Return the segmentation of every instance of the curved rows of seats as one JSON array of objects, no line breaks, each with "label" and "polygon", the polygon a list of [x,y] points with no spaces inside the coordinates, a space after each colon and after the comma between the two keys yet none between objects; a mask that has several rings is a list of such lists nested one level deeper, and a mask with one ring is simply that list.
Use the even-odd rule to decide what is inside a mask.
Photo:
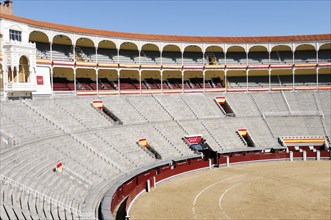
[{"label": "curved rows of seats", "polygon": [[[160,51],[153,51],[141,50],[140,59],[139,61],[139,52],[135,50],[120,50],[118,55],[116,49],[112,49],[98,48],[96,53],[96,49],[91,47],[80,47],[75,47],[76,57],[77,60],[81,59],[86,62],[91,62],[118,63],[116,62],[123,63],[160,64],[161,60]],[[227,52],[226,57],[226,64],[241,64],[245,65],[248,61],[248,64],[269,64],[281,63],[285,64],[300,63],[305,63],[316,62],[316,52],[313,50],[299,50],[295,52],[294,61],[292,51],[272,51],[270,54],[270,63],[269,60],[269,54],[266,52],[250,52],[247,58],[245,52]],[[185,52],[183,58],[181,52],[176,52],[162,51],[162,63],[165,64],[190,64],[203,64],[204,61],[202,52]],[[73,60],[73,47],[66,45],[52,44],[52,54],[53,60]],[[50,45],[45,43],[37,42],[36,41],[37,57],[43,59],[50,59]],[[205,60],[209,57],[214,57],[214,64],[225,64],[224,53],[216,52],[206,53]],[[330,57],[330,50],[318,50],[318,57],[320,61],[325,62],[329,61]]]},{"label": "curved rows of seats", "polygon": [[[215,151],[224,152],[253,149],[247,147],[236,132],[238,128],[247,128],[258,149],[279,147],[277,137],[282,136],[330,136],[330,91],[303,91],[301,92],[239,93],[181,94],[92,97],[66,97],[42,98],[31,100],[6,101],[1,103],[1,133],[20,139],[19,143],[13,146],[6,145],[3,138],[1,144],[1,174],[48,197],[77,210],[97,213],[97,204],[102,195],[94,193],[96,188],[142,166],[158,161],[136,143],[141,138],[146,138],[148,143],[165,159],[178,158],[195,155],[183,140],[184,135],[201,134]],[[31,219],[78,219],[77,214],[46,200],[0,180],[1,188],[0,203],[2,219],[10,219],[11,217]],[[94,99],[102,100],[105,107],[112,111],[124,124],[117,125],[104,114],[90,105]],[[225,96],[237,117],[226,117],[213,99],[220,95]],[[63,162],[63,173],[55,172],[53,170],[58,162]],[[93,205],[88,204],[86,200],[94,200]]]}]

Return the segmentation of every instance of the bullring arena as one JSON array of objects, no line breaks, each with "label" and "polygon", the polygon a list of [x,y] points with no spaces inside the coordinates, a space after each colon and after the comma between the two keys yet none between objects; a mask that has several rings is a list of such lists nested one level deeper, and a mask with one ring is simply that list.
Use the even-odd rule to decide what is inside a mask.
[{"label": "bullring arena", "polygon": [[132,206],[130,210],[130,219],[329,219],[331,210],[329,205],[330,203],[330,176],[331,166],[330,161],[324,161],[318,162],[314,161],[302,162],[278,162],[242,165],[226,168],[215,169],[211,171],[200,171],[175,178],[159,185],[149,193],[142,194]]},{"label": "bullring arena", "polygon": [[0,2],[0,96],[1,100],[0,159],[0,219],[48,220],[187,219],[330,219],[330,201],[331,55],[331,34],[254,37],[205,37],[126,33],[69,26],[25,18],[14,15],[11,1]]}]

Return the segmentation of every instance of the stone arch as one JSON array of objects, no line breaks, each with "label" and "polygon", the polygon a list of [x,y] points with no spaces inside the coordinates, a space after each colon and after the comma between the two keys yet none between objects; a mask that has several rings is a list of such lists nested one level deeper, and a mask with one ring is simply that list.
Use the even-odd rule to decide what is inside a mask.
[{"label": "stone arch", "polygon": [[205,55],[206,63],[209,64],[213,65],[214,64],[223,64],[225,63],[224,56],[224,50],[221,46],[213,45],[209,45],[205,50]]},{"label": "stone arch", "polygon": [[246,64],[246,51],[244,47],[242,46],[233,45],[228,48],[226,54],[226,63],[229,64]]},{"label": "stone arch", "polygon": [[32,42],[36,44],[36,47],[37,51],[36,52],[37,58],[44,59],[50,59],[50,40],[48,36],[48,35],[43,32],[39,31],[31,31],[29,35],[29,42]]},{"label": "stone arch", "polygon": [[132,42],[125,41],[120,44],[119,51],[119,63],[129,63],[127,64],[135,63],[139,63],[139,54],[138,45]]},{"label": "stone arch", "polygon": [[181,64],[182,60],[182,55],[181,50],[179,46],[174,44],[168,44],[164,46],[162,50],[162,63],[165,64]]},{"label": "stone arch", "polygon": [[145,43],[147,44],[143,44],[141,48],[141,63],[154,64],[161,64],[161,60],[160,55],[161,57],[160,49],[158,45],[150,43]]},{"label": "stone arch", "polygon": [[331,43],[323,43],[325,44],[321,44],[318,49],[318,56],[319,62],[331,62]]},{"label": "stone arch", "polygon": [[251,47],[250,47],[248,51],[248,63],[251,64],[268,64],[269,62],[269,55],[268,48],[264,46],[260,45],[256,45]]},{"label": "stone arch", "polygon": [[203,53],[202,48],[196,45],[188,45],[184,48],[183,55],[183,64],[203,64]]},{"label": "stone arch", "polygon": [[104,40],[99,41],[98,45],[97,46],[98,51],[97,54],[97,58],[99,63],[117,63],[117,47],[114,41],[104,39]]},{"label": "stone arch", "polygon": [[21,83],[25,83],[29,82],[30,73],[29,68],[29,59],[24,55],[22,55],[19,60],[19,72],[18,70],[19,82]]},{"label": "stone arch", "polygon": [[288,64],[292,64],[293,62],[293,55],[292,48],[288,45],[282,44],[278,44],[280,45],[274,45],[271,49],[270,57],[271,61],[270,62],[271,64],[276,63]]},{"label": "stone arch", "polygon": [[95,58],[96,52],[95,46],[93,40],[90,39],[85,37],[80,37],[82,38],[78,38],[75,43],[75,53],[76,61],[81,61],[88,62],[95,61],[96,57]]},{"label": "stone arch", "polygon": [[301,62],[308,63],[312,62],[315,63],[316,61],[316,49],[315,45],[309,44],[300,44],[295,47],[294,55],[294,59],[295,63],[303,63]]}]

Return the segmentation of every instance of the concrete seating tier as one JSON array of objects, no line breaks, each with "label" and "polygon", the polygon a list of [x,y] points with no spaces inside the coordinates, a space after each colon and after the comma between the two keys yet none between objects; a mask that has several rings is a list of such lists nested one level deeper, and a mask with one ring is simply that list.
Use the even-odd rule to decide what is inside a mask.
[{"label": "concrete seating tier", "polygon": [[[100,201],[103,196],[92,193],[96,188],[117,178],[135,169],[154,162],[158,161],[136,143],[141,138],[146,138],[148,143],[165,159],[194,155],[182,138],[186,135],[201,134],[214,151],[223,152],[255,149],[246,146],[236,132],[238,128],[247,128],[257,148],[268,149],[279,146],[277,138],[281,136],[330,136],[331,100],[330,91],[298,91],[290,92],[186,94],[109,96],[105,97],[72,97],[56,96],[52,98],[38,98],[31,100],[1,101],[1,133],[20,140],[16,145],[10,146],[2,138],[0,152],[1,174],[40,193],[78,210],[90,210],[97,213],[98,202],[86,206],[86,201]],[[0,199],[1,219],[79,219],[77,215],[46,200],[28,193],[19,188],[1,181]],[[123,121],[123,125],[116,125],[103,114],[89,104],[95,99],[101,99],[106,107]],[[213,99],[217,96],[225,96],[237,117],[228,117],[222,114]],[[63,173],[57,173],[52,170],[58,162],[63,162]],[[287,115],[278,114],[285,112],[301,112],[302,114]],[[305,114],[305,112],[320,112],[320,114]],[[269,116],[267,112],[277,113]]]}]

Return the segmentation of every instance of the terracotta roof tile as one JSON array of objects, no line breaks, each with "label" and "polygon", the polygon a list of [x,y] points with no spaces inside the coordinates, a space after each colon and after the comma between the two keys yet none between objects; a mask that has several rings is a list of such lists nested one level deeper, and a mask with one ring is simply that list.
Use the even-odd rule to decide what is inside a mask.
[{"label": "terracotta roof tile", "polygon": [[267,36],[245,37],[235,37],[199,36],[186,36],[168,35],[150,34],[132,33],[100,30],[85,28],[64,25],[34,20],[24,18],[10,15],[1,14],[0,17],[6,19],[24,23],[35,26],[76,33],[116,38],[122,38],[142,40],[163,41],[191,42],[204,43],[254,43],[258,42],[262,43],[275,42],[285,42],[308,41],[327,40],[331,41],[331,34],[325,34],[303,35],[281,36]]}]

